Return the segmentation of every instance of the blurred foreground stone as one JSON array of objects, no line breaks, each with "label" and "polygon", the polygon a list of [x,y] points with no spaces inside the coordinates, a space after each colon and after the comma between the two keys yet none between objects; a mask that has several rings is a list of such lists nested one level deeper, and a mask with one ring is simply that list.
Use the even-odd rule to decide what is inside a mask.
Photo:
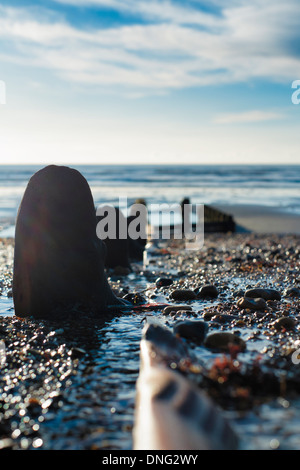
[{"label": "blurred foreground stone", "polygon": [[185,356],[184,343],[180,342],[171,332],[158,325],[148,324],[145,328],[140,345],[140,357],[141,363],[139,377],[137,383],[137,392],[134,429],[133,434],[133,445],[135,450],[221,450],[238,449],[238,439],[228,422],[223,416],[221,410],[199,389],[180,373],[176,369],[176,364]]}]

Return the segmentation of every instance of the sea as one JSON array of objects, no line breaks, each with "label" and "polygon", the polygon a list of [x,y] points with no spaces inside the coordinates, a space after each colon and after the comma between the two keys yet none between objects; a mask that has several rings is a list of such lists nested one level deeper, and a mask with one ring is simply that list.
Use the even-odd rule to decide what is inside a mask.
[{"label": "sea", "polygon": [[[239,205],[266,206],[284,213],[300,215],[300,165],[68,165],[82,173],[89,183],[96,207],[102,204],[111,204],[119,207],[125,213],[136,199],[141,198],[146,200],[147,206],[153,204],[179,204],[183,198],[189,198],[191,204],[203,204],[226,208],[230,211],[230,207]],[[27,184],[31,176],[43,166],[36,165],[0,165],[0,236],[14,236],[14,225],[18,209]],[[152,214],[155,219],[155,211]]]}]

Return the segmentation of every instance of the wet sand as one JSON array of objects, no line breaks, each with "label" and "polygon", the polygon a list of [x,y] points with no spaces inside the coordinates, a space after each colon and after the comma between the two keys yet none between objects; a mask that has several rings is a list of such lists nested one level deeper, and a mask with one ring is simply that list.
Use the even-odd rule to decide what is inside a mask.
[{"label": "wet sand", "polygon": [[217,205],[215,207],[229,214],[233,215],[237,225],[237,232],[250,231],[263,234],[282,233],[293,233],[300,234],[300,215],[291,213],[284,212],[282,208],[271,207],[269,206],[245,205],[225,206]]}]

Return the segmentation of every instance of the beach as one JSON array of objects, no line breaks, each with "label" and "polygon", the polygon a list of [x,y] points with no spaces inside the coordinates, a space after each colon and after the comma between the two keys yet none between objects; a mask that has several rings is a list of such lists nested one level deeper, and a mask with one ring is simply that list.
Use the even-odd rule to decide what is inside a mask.
[{"label": "beach", "polygon": [[[196,250],[188,250],[184,240],[158,240],[155,257],[146,265],[141,261],[131,260],[131,269],[105,268],[109,285],[117,297],[127,299],[128,305],[108,315],[93,318],[83,308],[57,319],[18,318],[15,314],[12,293],[15,217],[25,184],[33,169],[17,171],[7,185],[2,179],[2,237],[0,241],[0,365],[1,411],[0,449],[81,450],[132,450],[135,444],[133,434],[140,431],[136,420],[137,406],[137,382],[141,374],[141,345],[145,326],[154,322],[165,328],[179,340],[185,349],[177,361],[171,360],[168,366],[213,401],[212,405],[238,435],[240,449],[298,449],[300,444],[298,435],[300,378],[297,351],[299,347],[299,224],[294,183],[285,201],[280,205],[263,205],[263,201],[236,204],[230,197],[231,188],[227,185],[227,204],[221,204],[219,199],[207,199],[210,206],[234,217],[237,230],[233,233],[205,233],[204,245]],[[154,197],[156,183],[148,185],[148,202],[171,199],[187,193],[187,188],[174,189],[172,177],[168,186]],[[194,334],[178,333],[177,323],[187,324],[192,320],[205,324],[205,336],[197,343]],[[99,188],[107,176],[106,170],[96,177],[90,168],[89,178],[96,206],[103,195]],[[222,336],[211,346],[208,338],[214,333],[230,333],[239,347],[233,351],[225,345]],[[128,201],[134,198],[133,186],[123,185],[128,191]],[[247,298],[247,291],[256,289],[258,298]],[[105,202],[115,202],[107,190]],[[189,195],[197,201],[194,187]]]},{"label": "beach", "polygon": [[[197,359],[188,369],[179,372],[205,390],[230,418],[242,441],[242,449],[262,449],[274,447],[293,449],[299,447],[299,434],[292,432],[299,419],[298,394],[300,390],[300,377],[299,366],[291,362],[291,356],[299,342],[299,235],[270,235],[242,233],[238,234],[210,234],[206,236],[204,248],[198,252],[189,252],[177,241],[163,242],[161,254],[151,268],[144,270],[140,263],[133,263],[133,273],[121,276],[112,270],[107,273],[110,285],[120,297],[132,293],[141,297],[142,304],[151,304],[145,309],[136,304],[103,323],[85,317],[84,313],[76,317],[58,322],[16,318],[11,311],[1,317],[0,334],[6,348],[6,357],[2,361],[1,387],[2,391],[2,408],[1,447],[15,449],[132,449],[135,401],[135,386],[139,373],[139,346],[145,322],[155,319],[171,331],[178,320],[204,320],[208,325],[209,333],[229,331],[240,337],[246,344],[246,351],[238,355],[235,373],[229,368],[217,369],[213,365],[231,355],[194,344],[190,338],[181,339]],[[268,300],[261,311],[237,307],[238,301],[250,287],[270,288],[280,292],[280,300]],[[10,299],[13,239],[2,241],[2,299]],[[213,299],[197,298],[177,301],[172,299],[172,292],[179,289],[195,291],[206,284],[212,284],[218,289],[218,296]],[[164,307],[157,308],[156,304],[167,305],[185,305],[193,310],[164,315]],[[156,280],[162,277],[170,278],[173,283],[167,287],[157,287]],[[283,318],[291,321],[280,324],[275,323]]]},{"label": "beach", "polygon": [[266,234],[277,233],[275,234],[285,233],[287,234],[300,233],[300,219],[299,214],[293,213],[288,213],[279,207],[275,207],[259,205],[231,205],[230,207],[217,204],[217,208],[225,212],[228,212],[233,215],[237,225],[237,231],[241,232],[244,231],[252,231],[256,233]]}]

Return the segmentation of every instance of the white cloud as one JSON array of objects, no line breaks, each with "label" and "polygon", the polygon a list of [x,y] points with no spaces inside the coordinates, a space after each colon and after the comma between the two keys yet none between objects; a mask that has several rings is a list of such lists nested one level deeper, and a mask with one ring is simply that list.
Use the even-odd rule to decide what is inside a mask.
[{"label": "white cloud", "polygon": [[0,43],[3,39],[10,52],[2,50],[0,59],[53,71],[62,79],[85,85],[94,85],[124,88],[127,93],[162,92],[172,89],[220,83],[234,83],[260,78],[281,82],[291,81],[300,75],[300,57],[296,45],[299,41],[300,19],[300,4],[294,0],[289,0],[283,3],[278,0],[230,1],[222,8],[223,2],[214,1],[222,10],[222,15],[215,15],[197,10],[195,1],[188,6],[175,4],[171,1],[143,0],[55,0],[61,4],[110,6],[123,11],[133,12],[148,20],[147,24],[124,25],[95,30],[78,28],[67,23],[62,17],[47,11],[0,7]]},{"label": "white cloud", "polygon": [[271,111],[257,110],[251,110],[249,111],[233,113],[226,113],[219,115],[214,118],[213,122],[217,124],[231,124],[242,123],[240,124],[249,123],[254,123],[266,121],[279,120],[284,119],[285,115],[281,113]]}]

